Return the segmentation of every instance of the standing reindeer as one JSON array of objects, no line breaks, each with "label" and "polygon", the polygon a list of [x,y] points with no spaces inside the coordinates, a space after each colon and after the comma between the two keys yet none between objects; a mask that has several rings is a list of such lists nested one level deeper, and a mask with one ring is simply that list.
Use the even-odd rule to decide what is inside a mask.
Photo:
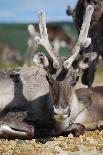
[{"label": "standing reindeer", "polygon": [[[84,133],[85,129],[95,129],[102,126],[103,114],[103,87],[97,87],[90,89],[79,89],[75,91],[74,86],[77,83],[79,71],[82,68],[88,67],[88,63],[84,63],[86,58],[88,58],[88,61],[92,61],[89,54],[87,55],[75,65],[74,62],[77,57],[80,50],[82,46],[87,47],[90,43],[90,38],[87,38],[87,36],[93,11],[93,6],[88,6],[86,10],[85,18],[82,26],[78,40],[75,46],[72,51],[72,55],[65,60],[63,60],[56,56],[56,53],[50,45],[47,32],[44,13],[42,12],[39,13],[39,21],[40,37],[36,37],[34,32],[35,32],[33,27],[31,24],[28,28],[31,35],[35,42],[40,45],[44,47],[49,56],[45,56],[42,52],[34,56],[33,61],[40,67],[29,68],[25,68],[13,70],[1,71],[0,74],[0,137],[5,138],[23,138],[21,139],[34,138],[44,136],[57,136],[72,133],[76,136]],[[96,55],[92,55],[92,59],[95,59]]]},{"label": "standing reindeer", "polygon": [[95,52],[97,53],[97,57],[94,61],[93,60],[89,66],[89,68],[85,69],[82,78],[82,83],[86,85],[88,85],[88,87],[91,87],[94,80],[95,73],[97,64],[98,64],[99,58],[102,57],[103,59],[103,25],[103,0],[78,0],[76,7],[72,10],[69,5],[67,9],[67,14],[72,16],[77,29],[78,34],[80,33],[80,29],[82,24],[85,12],[87,6],[90,4],[94,7],[94,10],[93,15],[91,21],[91,25],[89,31],[89,36],[91,39],[91,44],[88,48],[84,49],[81,50],[80,54],[82,55],[86,53]]}]

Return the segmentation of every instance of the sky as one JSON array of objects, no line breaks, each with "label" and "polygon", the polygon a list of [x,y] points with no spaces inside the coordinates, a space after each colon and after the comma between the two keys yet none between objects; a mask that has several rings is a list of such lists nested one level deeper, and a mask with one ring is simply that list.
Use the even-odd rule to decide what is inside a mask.
[{"label": "sky", "polygon": [[39,10],[44,10],[46,14],[46,19],[48,22],[53,21],[68,21],[72,19],[66,15],[65,11],[69,3],[72,7],[72,9],[75,5],[77,0],[0,0],[0,23],[21,23],[36,22],[38,21],[38,17],[37,14]]}]

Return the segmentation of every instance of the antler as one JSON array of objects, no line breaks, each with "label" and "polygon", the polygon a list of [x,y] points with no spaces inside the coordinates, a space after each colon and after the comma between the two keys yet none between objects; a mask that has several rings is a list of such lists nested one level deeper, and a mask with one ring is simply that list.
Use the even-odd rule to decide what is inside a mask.
[{"label": "antler", "polygon": [[53,67],[55,68],[59,68],[59,59],[56,54],[53,48],[52,48],[48,39],[48,37],[46,25],[45,15],[44,11],[40,11],[38,15],[39,17],[39,23],[40,37],[35,36],[35,31],[33,25],[29,25],[28,28],[30,34],[33,39],[36,43],[37,44],[38,44],[45,48],[46,52],[48,53],[50,57],[53,62]]},{"label": "antler", "polygon": [[81,29],[79,37],[77,42],[74,48],[73,48],[71,53],[73,54],[65,61],[64,60],[64,64],[63,65],[66,70],[68,70],[71,66],[73,62],[77,56],[81,48],[81,47],[85,47],[86,48],[90,45],[91,41],[91,39],[89,38],[87,38],[88,33],[90,25],[91,19],[94,9],[92,5],[88,5],[86,9],[86,13],[85,16]]}]

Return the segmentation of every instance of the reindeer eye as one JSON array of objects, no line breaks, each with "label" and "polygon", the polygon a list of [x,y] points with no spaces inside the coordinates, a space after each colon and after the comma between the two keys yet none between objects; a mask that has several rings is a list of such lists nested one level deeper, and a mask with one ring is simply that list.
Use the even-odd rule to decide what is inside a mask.
[{"label": "reindeer eye", "polygon": [[83,61],[84,64],[89,63],[89,58],[85,58]]},{"label": "reindeer eye", "polygon": [[97,4],[98,0],[87,0],[88,3],[93,3],[95,6]]},{"label": "reindeer eye", "polygon": [[75,85],[78,81],[80,76],[78,75],[76,75],[73,79],[69,81],[69,82],[71,86],[75,86]]}]

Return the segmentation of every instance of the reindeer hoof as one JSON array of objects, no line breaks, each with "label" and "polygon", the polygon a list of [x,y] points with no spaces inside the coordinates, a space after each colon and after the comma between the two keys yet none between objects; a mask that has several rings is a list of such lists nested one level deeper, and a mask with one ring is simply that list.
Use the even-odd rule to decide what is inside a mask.
[{"label": "reindeer hoof", "polygon": [[73,135],[73,136],[77,137],[84,134],[85,132],[85,126],[79,123],[73,123],[75,124],[71,124],[72,129],[71,132]]}]

